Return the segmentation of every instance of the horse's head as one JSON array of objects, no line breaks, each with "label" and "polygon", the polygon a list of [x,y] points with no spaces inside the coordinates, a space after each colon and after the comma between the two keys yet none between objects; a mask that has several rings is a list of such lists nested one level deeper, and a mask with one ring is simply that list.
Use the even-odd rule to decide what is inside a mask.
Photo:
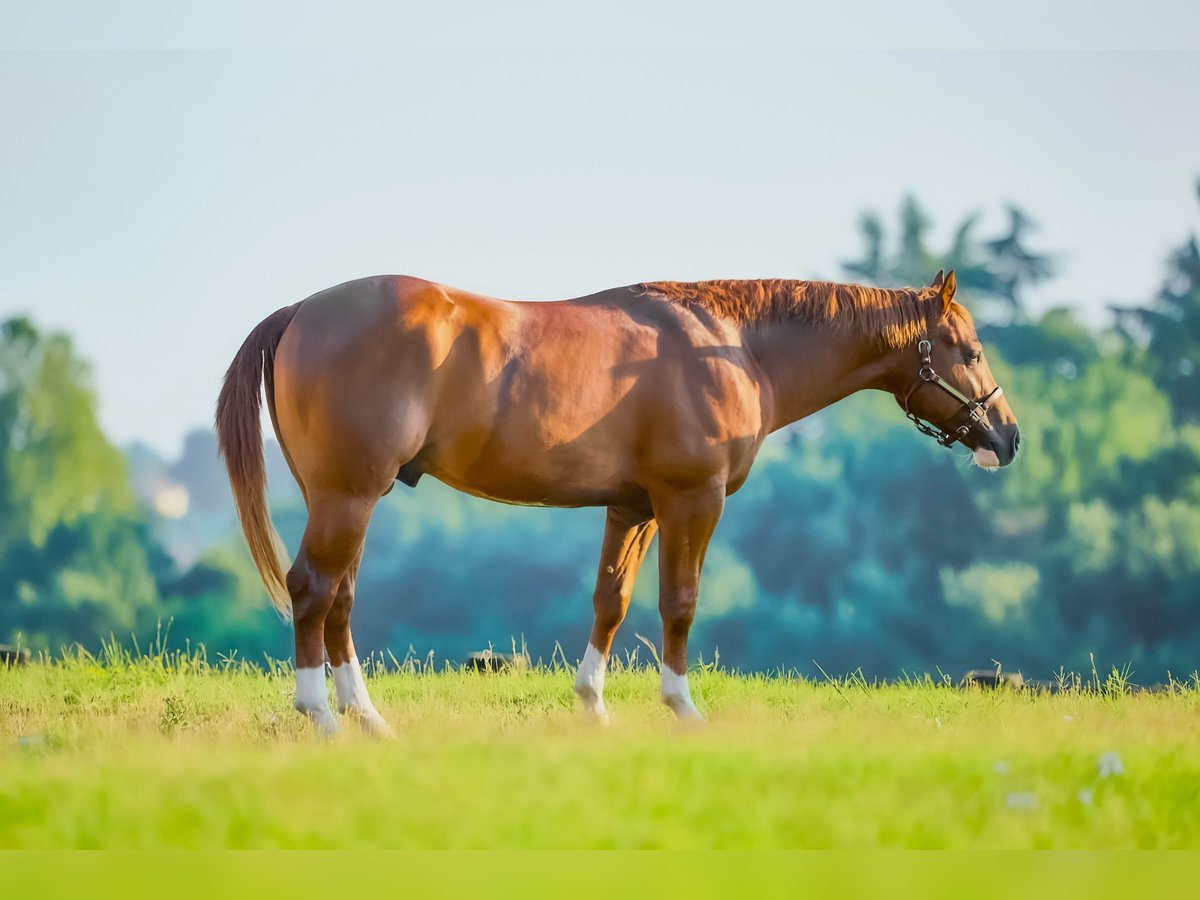
[{"label": "horse's head", "polygon": [[1017,420],[989,366],[970,314],[954,300],[956,288],[955,273],[945,276],[939,272],[932,285],[922,293],[933,301],[928,333],[912,348],[902,350],[896,397],[899,404],[922,432],[934,437],[946,447],[959,441],[972,450],[975,464],[986,469],[1009,465],[1016,455],[1021,440]]}]

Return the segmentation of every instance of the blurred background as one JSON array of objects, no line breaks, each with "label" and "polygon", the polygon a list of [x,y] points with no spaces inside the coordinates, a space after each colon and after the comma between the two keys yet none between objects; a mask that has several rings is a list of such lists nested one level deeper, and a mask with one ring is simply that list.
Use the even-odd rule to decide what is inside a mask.
[{"label": "blurred background", "polygon": [[[0,641],[38,648],[148,638],[169,625],[171,643],[249,659],[291,656],[291,632],[269,609],[238,529],[210,423],[221,374],[249,329],[271,311],[341,280],[398,271],[508,298],[563,298],[640,280],[721,277],[820,277],[892,286],[924,283],[951,266],[1022,428],[1022,457],[995,475],[917,435],[888,396],[858,396],[774,436],[727,511],[708,556],[692,652],[734,668],[896,676],[1001,664],[1031,677],[1127,665],[1138,683],[1188,676],[1200,666],[1200,164],[1200,55],[1186,52],[895,50],[755,51],[739,33],[724,50],[633,42],[571,53],[489,45],[485,33],[447,51],[420,44],[395,49],[0,52],[0,272]],[[472,500],[426,478],[416,490],[399,487],[377,507],[359,580],[354,629],[359,650],[455,660],[489,645],[574,661],[586,643],[604,510],[527,510]],[[292,548],[304,524],[303,502],[273,441],[267,454],[275,521]],[[649,556],[617,647],[622,653],[659,634],[654,553]],[[1176,32],[1196,16],[1181,4],[1162,4],[1160,27]]]}]

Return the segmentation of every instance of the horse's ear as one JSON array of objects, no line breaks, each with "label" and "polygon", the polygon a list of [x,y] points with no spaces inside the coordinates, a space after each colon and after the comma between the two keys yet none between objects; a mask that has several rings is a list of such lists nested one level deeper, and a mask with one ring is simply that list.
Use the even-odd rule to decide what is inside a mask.
[{"label": "horse's ear", "polygon": [[943,310],[948,310],[954,300],[956,292],[956,278],[954,270],[950,270],[939,288],[939,296],[941,297],[943,305]]},{"label": "horse's ear", "polygon": [[944,283],[944,270],[940,269],[933,280],[931,286],[934,290],[940,292],[941,289]]}]

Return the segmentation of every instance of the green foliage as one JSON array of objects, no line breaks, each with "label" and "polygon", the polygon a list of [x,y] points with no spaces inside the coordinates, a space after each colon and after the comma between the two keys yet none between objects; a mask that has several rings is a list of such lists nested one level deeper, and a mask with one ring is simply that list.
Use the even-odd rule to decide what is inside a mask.
[{"label": "green foliage", "polygon": [[1115,310],[1127,336],[1137,346],[1146,349],[1142,361],[1154,375],[1157,381],[1170,398],[1180,421],[1200,423],[1200,246],[1194,237],[1171,255],[1168,275],[1153,306]]},{"label": "green foliage", "polygon": [[72,523],[101,509],[114,514],[128,514],[134,509],[122,454],[104,438],[95,416],[95,399],[86,365],[75,356],[69,339],[62,335],[41,336],[27,319],[13,319],[0,326],[0,451],[3,455],[0,500],[4,514],[0,519],[0,529],[20,529],[19,534],[40,547],[55,526]]},{"label": "green foliage", "polygon": [[122,454],[106,440],[95,417],[95,399],[86,365],[76,357],[68,337],[40,334],[27,319],[13,319],[0,327],[0,638],[12,639],[20,633],[27,642],[53,646],[76,640],[94,641],[110,631],[127,633],[140,625],[142,617],[155,607],[158,597],[151,565],[156,551],[138,520]]},{"label": "green foliage", "polygon": [[286,657],[293,649],[290,629],[282,626],[276,613],[262,603],[262,585],[244,544],[239,538],[232,536],[224,543],[213,547],[177,577],[166,581],[162,586],[164,601],[159,611],[162,620],[168,623],[175,640],[212,648],[217,652],[246,659],[261,659],[264,653],[275,658]]}]

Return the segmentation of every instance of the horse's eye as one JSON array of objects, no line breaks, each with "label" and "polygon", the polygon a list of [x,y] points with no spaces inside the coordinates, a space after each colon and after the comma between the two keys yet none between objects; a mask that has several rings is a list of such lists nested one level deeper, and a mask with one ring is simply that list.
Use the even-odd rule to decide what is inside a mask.
[{"label": "horse's eye", "polygon": [[967,361],[969,365],[977,365],[982,359],[982,352],[977,350],[969,352]]}]

